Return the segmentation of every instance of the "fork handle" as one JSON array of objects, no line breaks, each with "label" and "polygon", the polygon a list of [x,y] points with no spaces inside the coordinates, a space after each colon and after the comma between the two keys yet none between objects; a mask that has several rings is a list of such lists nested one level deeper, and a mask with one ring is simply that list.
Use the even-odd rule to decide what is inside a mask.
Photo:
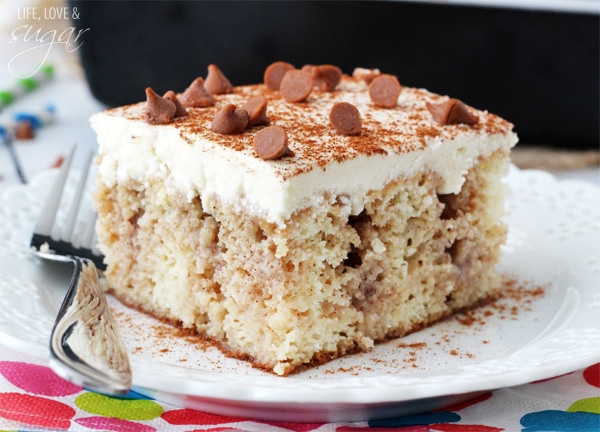
[{"label": "fork handle", "polygon": [[65,298],[60,308],[51,334],[50,345],[50,366],[59,376],[88,389],[109,394],[125,394],[131,389],[131,370],[127,353],[98,277],[97,270],[93,262],[87,259],[71,256],[64,258],[73,262],[74,270]]}]

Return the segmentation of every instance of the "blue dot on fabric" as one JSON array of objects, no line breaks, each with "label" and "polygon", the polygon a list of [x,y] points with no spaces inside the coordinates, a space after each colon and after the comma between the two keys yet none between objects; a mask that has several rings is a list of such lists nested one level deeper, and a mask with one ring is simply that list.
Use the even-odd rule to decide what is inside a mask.
[{"label": "blue dot on fabric", "polygon": [[570,412],[555,410],[547,410],[527,414],[522,417],[520,422],[523,427],[522,432],[598,432],[600,429],[600,415],[594,413],[584,412]]}]

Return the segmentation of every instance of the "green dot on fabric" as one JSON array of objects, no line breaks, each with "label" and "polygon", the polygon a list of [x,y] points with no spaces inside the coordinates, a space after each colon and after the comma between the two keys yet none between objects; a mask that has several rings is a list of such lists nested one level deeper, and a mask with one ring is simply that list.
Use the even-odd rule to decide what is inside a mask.
[{"label": "green dot on fabric", "polygon": [[115,398],[96,393],[86,392],[76,398],[75,403],[79,408],[89,413],[108,417],[112,417],[125,420],[151,420],[160,416],[164,410],[160,404],[150,400],[142,400]]},{"label": "green dot on fabric", "polygon": [[587,412],[591,413],[600,414],[600,397],[591,397],[593,398],[588,398],[575,401],[567,410],[569,412]]},{"label": "green dot on fabric", "polygon": [[0,91],[0,103],[6,105],[10,104],[14,99],[14,95],[10,92],[6,91]]},{"label": "green dot on fabric", "polygon": [[42,70],[46,76],[53,76],[54,72],[54,67],[51,65],[46,65],[42,66]]},{"label": "green dot on fabric", "polygon": [[37,87],[37,81],[31,78],[24,78],[20,80],[19,81],[20,85],[27,91],[31,91]]}]

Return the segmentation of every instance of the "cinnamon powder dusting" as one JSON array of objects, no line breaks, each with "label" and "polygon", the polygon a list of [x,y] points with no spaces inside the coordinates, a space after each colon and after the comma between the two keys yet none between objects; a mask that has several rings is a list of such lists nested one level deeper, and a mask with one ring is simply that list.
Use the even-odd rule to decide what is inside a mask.
[{"label": "cinnamon powder dusting", "polygon": [[[319,168],[323,169],[332,162],[344,163],[357,157],[405,153],[425,148],[431,138],[451,140],[461,135],[489,135],[510,133],[512,125],[499,117],[483,111],[472,110],[481,119],[476,125],[441,125],[432,119],[426,103],[438,103],[447,99],[422,89],[404,87],[397,103],[393,108],[379,108],[371,102],[368,92],[369,85],[362,79],[344,75],[334,91],[321,91],[315,87],[305,101],[292,103],[285,100],[280,91],[271,89],[264,84],[233,87],[228,94],[213,94],[215,106],[197,107],[188,107],[186,116],[172,119],[171,123],[159,126],[163,128],[175,128],[182,139],[191,146],[200,141],[207,142],[255,157],[253,146],[255,136],[265,125],[250,125],[241,133],[233,135],[224,135],[210,129],[214,118],[224,107],[232,104],[242,108],[251,98],[260,96],[267,101],[269,109],[269,124],[282,127],[287,131],[290,147],[294,149],[295,157],[264,161],[278,170],[283,180]],[[333,105],[339,102],[346,102],[358,107],[362,120],[362,132],[358,135],[344,135],[333,130],[329,123],[329,114]],[[144,121],[145,115],[143,103],[107,110],[108,115],[120,116],[136,121]]]},{"label": "cinnamon powder dusting", "polygon": [[[410,343],[403,338],[388,342],[394,347],[386,350],[387,355],[372,354],[363,356],[359,365],[345,365],[343,357],[339,363],[333,362],[319,373],[327,375],[346,375],[357,376],[374,372],[378,373],[395,374],[403,371],[426,370],[438,358],[441,366],[446,362],[445,358],[463,361],[479,361],[478,354],[465,348],[462,344],[466,338],[472,339],[468,346],[493,347],[493,342],[486,338],[477,341],[478,333],[483,331],[490,322],[500,323],[504,320],[518,320],[521,315],[534,310],[535,302],[546,294],[547,287],[537,286],[509,279],[504,281],[502,297],[483,306],[457,314],[447,319],[448,325],[441,323],[437,326],[422,331],[424,339],[418,340],[419,333],[413,333]],[[224,356],[231,356],[226,348],[211,340],[190,330],[184,329],[170,323],[157,322],[150,326],[152,336],[157,339],[156,350],[150,354],[155,358],[176,353],[170,348],[172,340],[176,339],[194,347],[205,363],[208,349],[218,348]],[[138,329],[137,324],[133,322],[132,315],[121,312],[113,311],[120,327]],[[180,364],[185,363],[193,366],[195,359],[182,357],[176,360]],[[211,366],[217,371],[223,367],[217,359]],[[133,354],[143,354],[144,348],[138,346],[133,349]],[[253,367],[262,368],[261,364],[253,364]],[[147,335],[148,328],[144,328],[144,335]],[[452,326],[452,322],[458,323],[458,327]]]},{"label": "cinnamon powder dusting", "polygon": [[[442,323],[438,329],[431,328],[431,332],[425,335],[427,341],[407,342],[401,341],[393,343],[398,352],[395,357],[373,355],[361,366],[330,368],[326,370],[327,375],[340,374],[358,375],[357,367],[363,372],[373,371],[375,366],[383,369],[389,374],[413,370],[426,370],[431,364],[433,358],[438,357],[441,365],[446,362],[445,357],[462,361],[476,361],[480,360],[477,353],[467,350],[462,344],[466,338],[477,338],[477,333],[484,330],[491,320],[497,323],[507,319],[514,320],[518,319],[520,315],[532,311],[536,300],[544,296],[547,288],[540,286],[533,286],[513,280],[504,280],[503,285],[503,295],[488,304],[472,310],[468,310],[448,318],[448,322],[455,322],[465,327],[447,331],[448,327]],[[491,346],[491,342],[488,338],[478,341],[474,339],[469,345]],[[441,335],[434,332],[441,330]]]},{"label": "cinnamon powder dusting", "polygon": [[[466,339],[470,339],[469,347],[488,347],[493,350],[494,342],[487,338],[478,336],[491,322],[498,324],[505,320],[516,320],[534,309],[536,301],[546,295],[547,287],[541,286],[534,286],[514,280],[505,280],[502,297],[476,309],[465,311],[448,318],[446,322],[411,335],[411,340],[401,339],[389,341],[390,347],[384,350],[385,354],[374,353],[363,355],[359,364],[346,365],[346,358],[339,359],[321,370],[320,374],[358,376],[371,373],[395,374],[402,372],[418,370],[424,371],[437,361],[442,366],[451,360],[464,362],[482,360],[481,355],[466,348],[463,344]],[[171,349],[172,341],[176,339],[195,348],[203,362],[208,362],[206,355],[208,350],[216,348],[221,351],[223,356],[230,357],[227,348],[208,338],[193,331],[181,328],[167,322],[157,322],[149,327],[150,333],[157,341],[156,350],[150,353],[155,358],[176,354],[176,350]],[[138,329],[138,324],[133,322],[132,315],[117,311],[113,311],[120,327],[125,328]],[[181,364],[185,363],[192,367],[199,359],[180,357],[176,361]],[[224,368],[219,359],[210,362],[213,369],[218,370]],[[132,354],[148,354],[143,351],[147,349],[137,346],[132,349]],[[263,365],[252,363],[253,367],[261,369]],[[144,327],[143,334],[147,337],[148,327]],[[252,358],[243,360],[252,362]]]}]

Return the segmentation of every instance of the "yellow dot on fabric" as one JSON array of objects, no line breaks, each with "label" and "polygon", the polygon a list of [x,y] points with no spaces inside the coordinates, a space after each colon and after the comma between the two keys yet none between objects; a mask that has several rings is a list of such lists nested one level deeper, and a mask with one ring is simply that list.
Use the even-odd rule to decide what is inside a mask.
[{"label": "yellow dot on fabric", "polygon": [[591,397],[593,398],[588,398],[575,401],[567,410],[569,412],[587,412],[591,413],[600,414],[600,397]]},{"label": "yellow dot on fabric", "polygon": [[125,420],[150,420],[159,417],[164,411],[162,406],[153,401],[148,400],[123,399],[116,397],[112,397],[96,393],[86,392],[76,398],[75,403],[79,408],[89,413],[107,417],[112,417]]}]

